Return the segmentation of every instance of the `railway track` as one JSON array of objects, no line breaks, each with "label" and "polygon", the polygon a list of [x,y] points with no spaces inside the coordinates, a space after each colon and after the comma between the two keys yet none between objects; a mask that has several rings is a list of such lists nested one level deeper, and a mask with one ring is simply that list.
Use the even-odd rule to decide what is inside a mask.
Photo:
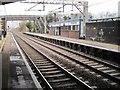
[{"label": "railway track", "polygon": [[[92,57],[92,58],[87,56],[83,56],[82,54],[82,58],[80,54],[72,50],[70,50],[60,46],[52,44],[42,40],[43,43],[40,42],[35,40],[35,37],[34,39],[30,39],[32,40],[40,45],[41,45],[57,53],[59,53],[59,54],[64,56],[70,59],[76,63],[77,65],[78,63],[81,64],[86,67],[91,69],[92,70],[96,73],[98,73],[100,74],[95,76],[100,77],[101,77],[101,75],[105,77],[101,80],[103,80],[109,82],[111,86],[112,84],[113,86],[117,85],[120,89],[119,84],[120,86],[120,68],[105,62],[104,62]],[[47,44],[47,45],[45,44],[46,42]]]},{"label": "railway track", "polygon": [[20,38],[16,36],[15,37],[16,39],[19,44],[25,53],[28,58],[29,58],[29,63],[35,74],[38,80],[42,86],[44,90],[59,90],[64,89],[81,90],[92,90],[92,88],[88,85],[83,82],[75,76],[67,71],[67,70],[63,68],[55,62],[49,57],[43,53],[39,50],[37,48],[35,42],[30,42],[29,40],[22,37],[23,38]]}]

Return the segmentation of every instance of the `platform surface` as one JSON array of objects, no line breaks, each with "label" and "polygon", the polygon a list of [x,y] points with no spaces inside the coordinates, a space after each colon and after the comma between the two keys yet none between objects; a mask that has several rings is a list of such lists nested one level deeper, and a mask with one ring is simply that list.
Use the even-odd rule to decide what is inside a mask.
[{"label": "platform surface", "polygon": [[118,52],[120,52],[120,45],[116,45],[112,44],[99,42],[87,40],[76,39],[59,36],[56,36],[47,34],[43,34],[37,33],[25,32],[29,34],[33,34],[39,36],[51,38],[58,39],[58,40],[61,39],[59,40],[71,41],[75,43],[81,43],[79,44],[90,46],[104,49],[113,51]]},{"label": "platform surface", "polygon": [[6,38],[4,38],[0,36],[0,90],[2,89],[2,62],[3,56],[2,52],[1,52],[5,42]]},{"label": "platform surface", "polygon": [[6,40],[6,36],[5,38],[1,37],[0,38],[0,52],[1,52]]},{"label": "platform surface", "polygon": [[12,89],[16,89],[14,90],[18,89],[23,90],[21,89],[25,90],[23,89],[27,90],[31,89],[32,90],[32,89],[37,90],[36,87],[35,82],[34,84],[33,78],[32,78],[28,69],[24,61],[22,56],[21,55],[21,54],[18,49],[14,40],[11,33],[8,33],[7,37],[2,53],[2,71],[3,69],[2,74],[2,87],[3,89],[7,88],[7,89],[9,88],[10,90]]}]

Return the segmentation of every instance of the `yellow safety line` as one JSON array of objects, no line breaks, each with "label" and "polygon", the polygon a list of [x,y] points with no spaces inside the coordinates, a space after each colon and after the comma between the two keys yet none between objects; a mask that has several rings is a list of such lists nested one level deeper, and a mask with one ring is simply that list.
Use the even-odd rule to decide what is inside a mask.
[{"label": "yellow safety line", "polygon": [[5,43],[8,37],[8,33],[6,36],[6,38],[4,38],[3,42],[2,40],[2,44],[0,48],[0,54],[2,52],[5,45]]}]

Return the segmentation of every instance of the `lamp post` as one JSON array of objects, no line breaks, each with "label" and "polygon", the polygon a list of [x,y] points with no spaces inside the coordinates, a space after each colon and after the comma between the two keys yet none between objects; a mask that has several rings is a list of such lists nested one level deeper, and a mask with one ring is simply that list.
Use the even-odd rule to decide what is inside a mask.
[{"label": "lamp post", "polygon": [[85,1],[83,7],[83,14],[84,12],[83,19],[83,30],[85,31],[83,31],[86,37],[86,23],[88,20],[88,3],[89,2]]},{"label": "lamp post", "polygon": [[79,38],[80,40],[81,32],[81,19],[79,17]]}]

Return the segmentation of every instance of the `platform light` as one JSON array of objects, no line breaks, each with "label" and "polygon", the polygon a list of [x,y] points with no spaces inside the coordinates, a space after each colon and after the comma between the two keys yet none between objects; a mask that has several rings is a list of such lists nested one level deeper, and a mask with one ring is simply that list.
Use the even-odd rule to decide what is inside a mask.
[{"label": "platform light", "polygon": [[96,30],[96,27],[94,27],[93,30]]}]

